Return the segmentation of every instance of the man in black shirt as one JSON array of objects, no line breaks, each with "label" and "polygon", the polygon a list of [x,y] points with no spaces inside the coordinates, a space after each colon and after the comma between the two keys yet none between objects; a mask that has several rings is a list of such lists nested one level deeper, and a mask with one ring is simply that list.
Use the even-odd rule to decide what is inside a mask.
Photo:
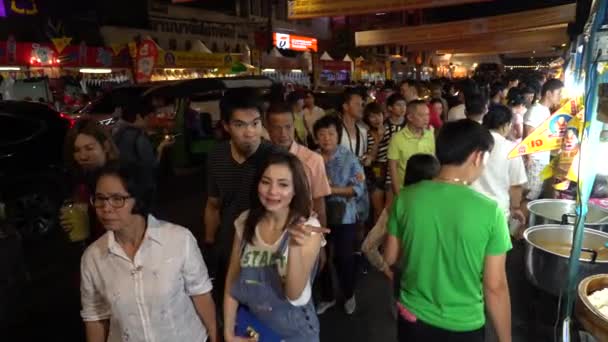
[{"label": "man in black shirt", "polygon": [[209,247],[213,247],[215,260],[207,260],[210,271],[215,278],[214,292],[217,305],[222,307],[225,277],[228,267],[235,228],[234,222],[238,215],[249,208],[251,195],[256,190],[256,184],[253,184],[255,175],[267,157],[274,149],[271,144],[262,140],[261,100],[256,91],[251,88],[232,89],[220,100],[221,119],[224,128],[231,140],[220,142],[210,154],[208,160],[208,196],[204,213],[205,236],[204,241],[208,253]]}]

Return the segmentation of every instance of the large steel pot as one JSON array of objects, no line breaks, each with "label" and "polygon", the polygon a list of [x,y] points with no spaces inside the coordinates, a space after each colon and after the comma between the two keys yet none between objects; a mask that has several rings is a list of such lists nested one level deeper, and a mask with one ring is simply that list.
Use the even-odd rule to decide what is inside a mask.
[{"label": "large steel pot", "polygon": [[[567,284],[568,265],[572,238],[573,226],[561,225],[542,225],[529,228],[523,233],[526,244],[525,262],[526,266],[526,274],[531,283],[543,290],[558,297]],[[603,273],[608,273],[608,250],[605,246],[608,242],[608,234],[600,231],[585,228],[582,249],[585,252],[581,254],[577,284],[582,279],[588,276]]]},{"label": "large steel pot", "polygon": [[[572,200],[552,199],[542,199],[529,202],[527,207],[530,214],[529,223],[530,227],[538,225],[553,224],[569,224],[574,225],[576,217],[576,202]],[[585,227],[608,232],[608,211],[591,204],[588,207],[588,211],[585,222]]]}]

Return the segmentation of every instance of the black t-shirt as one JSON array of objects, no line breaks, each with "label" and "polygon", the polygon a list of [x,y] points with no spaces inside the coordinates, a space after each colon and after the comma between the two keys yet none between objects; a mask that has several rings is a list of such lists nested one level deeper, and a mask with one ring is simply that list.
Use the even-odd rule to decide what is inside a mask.
[{"label": "black t-shirt", "polygon": [[240,164],[233,159],[230,146],[230,141],[225,141],[218,144],[210,154],[208,160],[209,165],[208,174],[208,196],[218,198],[220,202],[220,222],[218,234],[216,239],[221,246],[230,246],[234,235],[234,222],[239,215],[244,211],[250,208],[251,196],[256,188],[256,184],[253,184],[256,173],[270,154],[277,150],[274,146],[266,141],[262,141],[256,152],[252,155],[244,162]]}]

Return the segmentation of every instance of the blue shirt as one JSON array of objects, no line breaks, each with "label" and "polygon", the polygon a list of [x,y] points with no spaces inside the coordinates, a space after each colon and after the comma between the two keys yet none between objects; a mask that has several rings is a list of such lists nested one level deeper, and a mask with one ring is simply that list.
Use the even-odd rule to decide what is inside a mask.
[{"label": "blue shirt", "polygon": [[357,180],[357,174],[364,175],[364,170],[355,154],[344,146],[338,145],[337,149],[331,159],[325,162],[326,170],[331,185],[337,187],[342,187],[353,186],[355,197],[346,198],[348,197],[331,195],[327,197],[327,201],[340,201],[346,203],[345,214],[342,220],[342,224],[353,224],[357,222],[358,218],[362,217],[364,213],[360,213],[358,203],[367,197],[365,182]]}]

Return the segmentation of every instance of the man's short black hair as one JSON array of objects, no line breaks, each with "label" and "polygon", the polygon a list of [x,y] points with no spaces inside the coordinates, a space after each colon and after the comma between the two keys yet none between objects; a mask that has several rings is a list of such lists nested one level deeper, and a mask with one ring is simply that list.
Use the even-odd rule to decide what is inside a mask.
[{"label": "man's short black hair", "polygon": [[343,111],[343,105],[349,103],[354,96],[358,96],[362,98],[363,100],[364,96],[363,95],[359,89],[351,88],[346,88],[343,93],[341,99],[338,110],[341,114]]},{"label": "man's short black hair", "polygon": [[401,101],[407,103],[406,99],[399,93],[396,92],[389,96],[386,102],[386,105],[389,107],[393,106],[396,102]]},{"label": "man's short black hair", "polygon": [[292,116],[293,117],[294,115],[292,111],[290,106],[285,102],[283,101],[279,101],[281,102],[277,102],[271,103],[267,111],[266,112],[266,120],[269,120],[271,116],[288,114]]},{"label": "man's short black hair", "polygon": [[491,130],[495,130],[500,128],[506,125],[512,121],[512,112],[510,108],[499,104],[495,104],[490,107],[488,113],[484,116],[483,121],[483,126]]},{"label": "man's short black hair", "polygon": [[333,125],[336,129],[338,137],[338,144],[341,140],[342,134],[342,122],[338,116],[334,115],[326,115],[316,121],[313,127],[313,133],[316,138],[319,130],[329,128]]},{"label": "man's short black hair", "polygon": [[299,91],[291,91],[287,96],[286,101],[288,105],[288,106],[292,107],[300,100],[304,99],[304,93]]},{"label": "man's short black hair", "polygon": [[525,99],[523,95],[524,94],[522,89],[515,88],[511,88],[509,91],[508,96],[507,94],[508,105],[513,107],[526,104]]},{"label": "man's short black hair", "polygon": [[463,119],[458,121],[445,123],[440,130],[436,142],[436,155],[441,165],[452,165],[457,166],[463,164],[471,154],[477,151],[488,152],[493,148],[494,140],[489,130],[477,122],[467,119]]},{"label": "man's short black hair", "polygon": [[233,115],[236,110],[245,110],[252,109],[257,110],[261,115],[262,111],[262,100],[261,95],[257,89],[248,87],[244,88],[236,88],[228,90],[220,100],[220,104],[221,118],[224,123],[229,123]]},{"label": "man's short black hair", "polygon": [[473,116],[477,116],[481,115],[485,112],[487,104],[487,99],[483,95],[479,94],[474,94],[468,96],[465,100],[465,112],[467,117]]},{"label": "man's short black hair", "polygon": [[560,89],[564,87],[564,84],[558,79],[551,79],[546,81],[542,87],[541,92],[541,97],[545,96],[547,92],[554,91]]},{"label": "man's short black hair", "polygon": [[531,86],[528,85],[521,89],[521,92],[522,96],[526,94],[536,94],[536,90]]},{"label": "man's short black hair", "polygon": [[496,82],[492,84],[490,92],[490,97],[493,98],[498,94],[505,90],[506,89],[506,85],[504,83],[500,82]]},{"label": "man's short black hair", "polygon": [[414,112],[417,107],[422,105],[426,106],[426,102],[424,100],[420,99],[415,99],[417,100],[413,100],[408,103],[407,102],[407,107],[406,114],[410,114]]},{"label": "man's short black hair", "polygon": [[510,83],[511,82],[513,82],[519,80],[519,76],[515,74],[511,74],[506,77],[506,81]]},{"label": "man's short black hair", "polygon": [[458,91],[462,93],[465,98],[475,94],[479,94],[480,90],[479,86],[473,79],[467,78],[468,79],[459,80],[461,81],[457,82],[455,86]]},{"label": "man's short black hair", "polygon": [[134,123],[137,118],[137,114],[144,118],[153,110],[150,104],[146,102],[137,101],[133,101],[124,106],[122,111],[121,118],[125,121],[130,123]]}]

